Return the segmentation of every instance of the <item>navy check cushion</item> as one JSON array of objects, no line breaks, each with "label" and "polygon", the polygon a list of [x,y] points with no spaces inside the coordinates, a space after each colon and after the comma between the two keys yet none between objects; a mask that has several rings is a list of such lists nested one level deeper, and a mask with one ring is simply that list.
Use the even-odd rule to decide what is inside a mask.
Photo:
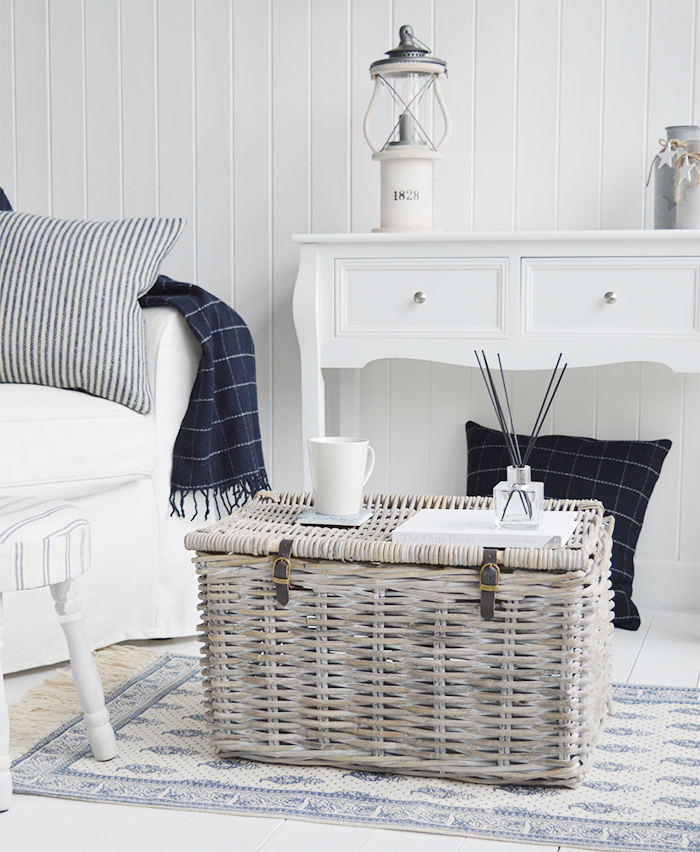
[{"label": "navy check cushion", "polygon": [[181,219],[128,219],[109,222],[72,221],[12,212],[0,212],[0,314],[3,324],[0,345],[0,382],[44,385],[79,390],[126,405],[143,414],[151,410],[152,396],[146,364],[144,322],[138,298],[154,284],[161,263],[178,238],[185,224]]},{"label": "navy check cushion", "polygon": [[[660,474],[663,463],[672,445],[670,440],[640,441],[607,441],[569,436],[552,435],[538,437],[530,458],[533,480],[544,482],[545,497],[554,499],[599,500],[614,519],[611,581],[614,594],[614,625],[635,631],[640,625],[639,613],[632,599],[634,572],[634,555],[649,499]],[[501,431],[483,427],[472,421],[466,423],[467,445],[467,495],[490,496],[495,485],[504,478],[509,459]],[[525,436],[518,436],[521,447],[525,447],[529,439]]]}]

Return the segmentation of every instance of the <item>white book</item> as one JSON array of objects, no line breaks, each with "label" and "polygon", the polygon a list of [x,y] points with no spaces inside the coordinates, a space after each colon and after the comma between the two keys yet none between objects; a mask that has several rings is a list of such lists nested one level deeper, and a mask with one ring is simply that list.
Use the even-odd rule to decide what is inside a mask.
[{"label": "white book", "polygon": [[499,548],[521,548],[560,547],[565,545],[575,530],[578,513],[574,511],[543,511],[543,522],[538,530],[496,529],[493,510],[449,509],[421,509],[392,532],[392,541],[406,543],[425,544],[479,546]]}]

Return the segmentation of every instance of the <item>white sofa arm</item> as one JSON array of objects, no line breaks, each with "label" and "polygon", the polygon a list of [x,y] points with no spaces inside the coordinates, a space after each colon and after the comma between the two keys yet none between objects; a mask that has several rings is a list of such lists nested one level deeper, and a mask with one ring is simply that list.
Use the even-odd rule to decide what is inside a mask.
[{"label": "white sofa arm", "polygon": [[158,439],[158,470],[169,480],[173,445],[189,402],[190,393],[195,379],[201,356],[201,348],[180,313],[173,307],[160,306],[143,309],[146,332],[146,349],[149,373],[154,399],[154,415]]},{"label": "white sofa arm", "polygon": [[198,589],[197,576],[191,565],[192,554],[184,548],[184,537],[192,528],[191,511],[185,518],[172,515],[170,503],[170,492],[173,446],[186,411],[201,357],[201,348],[182,316],[175,308],[162,306],[144,309],[147,354],[154,398],[153,416],[155,420],[158,445],[158,458],[152,481],[157,515],[158,553],[156,570],[152,578],[153,607],[157,625],[149,635],[156,637],[195,635],[198,623]]}]

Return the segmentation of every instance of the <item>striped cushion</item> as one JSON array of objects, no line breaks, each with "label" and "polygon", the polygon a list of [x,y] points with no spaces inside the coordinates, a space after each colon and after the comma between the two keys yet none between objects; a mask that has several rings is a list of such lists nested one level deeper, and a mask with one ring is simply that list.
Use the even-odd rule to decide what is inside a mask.
[{"label": "striped cushion", "polygon": [[151,410],[152,398],[145,358],[143,317],[137,298],[149,290],[157,277],[159,266],[180,235],[185,223],[179,219],[135,219],[110,222],[67,221],[26,214],[8,212],[0,214],[0,315],[3,333],[0,342],[0,382],[34,384],[81,390],[125,405],[143,414]]},{"label": "striped cushion", "polygon": [[88,519],[79,508],[65,501],[18,497],[0,497],[0,592],[37,588],[74,578],[87,570],[90,565],[90,531]]}]

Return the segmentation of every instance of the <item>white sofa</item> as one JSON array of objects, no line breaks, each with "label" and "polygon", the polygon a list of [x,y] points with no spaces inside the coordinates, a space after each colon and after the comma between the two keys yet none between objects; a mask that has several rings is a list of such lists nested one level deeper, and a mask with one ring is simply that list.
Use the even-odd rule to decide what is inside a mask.
[{"label": "white sofa", "polygon": [[[183,542],[186,532],[213,522],[172,517],[169,502],[172,447],[186,409],[200,359],[200,349],[182,316],[172,307],[144,309],[148,366],[155,402],[150,414],[140,414],[123,405],[77,391],[27,384],[0,384],[0,495],[22,495],[64,499],[81,507],[91,521],[92,567],[79,581],[88,638],[93,649],[124,640],[194,635],[198,623],[196,574]],[[5,645],[2,656],[3,670],[8,673],[67,660],[66,641],[55,617],[49,588],[5,594]]]}]

